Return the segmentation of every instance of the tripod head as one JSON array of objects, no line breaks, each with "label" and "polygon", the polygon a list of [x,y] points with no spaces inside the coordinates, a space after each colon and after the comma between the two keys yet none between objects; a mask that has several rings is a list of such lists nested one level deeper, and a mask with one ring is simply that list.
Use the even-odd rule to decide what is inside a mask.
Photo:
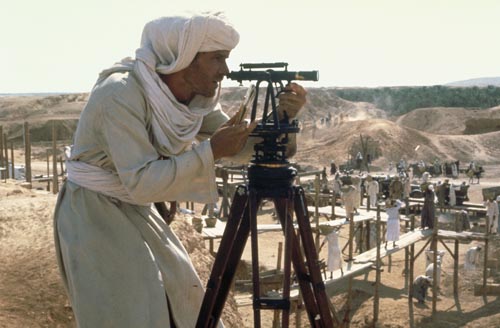
[{"label": "tripod head", "polygon": [[278,113],[278,106],[276,100],[280,93],[284,92],[285,85],[283,81],[289,83],[294,80],[313,81],[318,81],[318,71],[288,71],[288,63],[280,62],[275,63],[250,63],[240,64],[240,71],[230,71],[227,77],[232,80],[242,83],[242,81],[256,81],[256,93],[252,105],[251,116],[251,121],[255,120],[257,116],[257,110],[259,91],[262,84],[267,84],[265,88],[264,105],[262,112],[262,120],[253,131],[251,136],[260,137],[264,140],[260,143],[257,143],[254,148],[255,153],[252,163],[260,166],[275,167],[286,166],[288,163],[285,153],[288,142],[288,134],[300,132],[297,120],[289,120],[285,112],[284,118],[280,120]]}]

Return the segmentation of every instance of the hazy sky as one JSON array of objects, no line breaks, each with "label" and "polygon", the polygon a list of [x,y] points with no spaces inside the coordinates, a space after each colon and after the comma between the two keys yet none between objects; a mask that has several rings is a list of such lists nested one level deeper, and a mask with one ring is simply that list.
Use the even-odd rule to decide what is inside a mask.
[{"label": "hazy sky", "polygon": [[[2,0],[0,14],[0,93],[29,92],[88,92],[102,69],[127,56],[134,56],[144,24],[151,19],[184,10],[223,10],[241,34],[240,44],[233,51],[229,60],[230,70],[236,70],[241,62],[264,62],[287,61],[291,70],[319,70],[320,82],[302,83],[307,86],[364,86],[431,85],[479,77],[500,76],[500,1],[496,0],[341,0],[309,1],[256,0],[248,1],[170,0]],[[229,81],[224,81],[223,86],[234,85]]]}]

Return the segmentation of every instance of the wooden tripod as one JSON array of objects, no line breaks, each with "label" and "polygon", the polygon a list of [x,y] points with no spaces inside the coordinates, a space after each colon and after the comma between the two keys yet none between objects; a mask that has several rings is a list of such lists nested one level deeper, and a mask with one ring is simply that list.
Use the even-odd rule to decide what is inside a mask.
[{"label": "wooden tripod", "polygon": [[[252,177],[249,170],[250,185],[240,185],[235,192],[227,223],[206,289],[206,293],[200,311],[196,327],[212,328],[217,326],[234,277],[236,268],[244,250],[247,239],[251,231],[254,326],[259,328],[261,323],[260,310],[277,309],[282,311],[282,327],[289,327],[290,306],[291,265],[293,261],[294,269],[308,315],[312,327],[330,327],[339,326],[339,322],[332,306],[332,313],[329,307],[329,302],[321,275],[318,256],[315,247],[308,215],[303,188],[292,185],[295,172],[293,168],[273,168],[268,176],[278,180],[252,182]],[[261,296],[259,278],[257,211],[263,199],[272,199],[285,237],[284,272],[282,298],[278,299]],[[295,231],[293,220],[293,211],[296,215],[298,232]],[[284,180],[280,182],[280,176],[285,176]]]}]

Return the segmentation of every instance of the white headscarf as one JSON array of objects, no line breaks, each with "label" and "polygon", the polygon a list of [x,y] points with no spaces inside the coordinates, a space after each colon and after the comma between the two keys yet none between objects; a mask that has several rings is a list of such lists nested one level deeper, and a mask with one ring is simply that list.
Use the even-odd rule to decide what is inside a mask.
[{"label": "white headscarf", "polygon": [[176,155],[182,152],[193,141],[201,126],[204,115],[212,111],[218,103],[220,93],[220,89],[214,97],[210,98],[198,95],[187,106],[178,102],[165,83],[161,81],[158,73],[171,74],[179,71],[189,66],[198,52],[207,52],[221,50],[231,51],[239,41],[239,35],[232,25],[227,22],[225,16],[220,13],[205,13],[192,16],[176,16],[159,18],[148,23],[144,26],[140,47],[136,51],[136,59],[127,58],[111,68],[101,73],[98,83],[114,72],[134,70],[144,88],[153,113],[152,125],[156,149],[164,156]]}]

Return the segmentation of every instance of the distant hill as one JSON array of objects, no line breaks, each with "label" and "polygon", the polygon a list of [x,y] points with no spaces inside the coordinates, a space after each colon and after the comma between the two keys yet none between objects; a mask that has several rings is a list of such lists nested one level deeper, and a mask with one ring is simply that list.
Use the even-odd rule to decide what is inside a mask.
[{"label": "distant hill", "polygon": [[459,81],[447,83],[445,86],[467,87],[471,87],[475,86],[480,87],[485,87],[490,85],[500,87],[500,77],[484,77],[482,78],[477,78]]},{"label": "distant hill", "polygon": [[[299,117],[302,128],[298,137],[298,153],[294,159],[299,163],[308,163],[317,167],[328,166],[333,158],[341,164],[358,152],[362,136],[366,141],[373,160],[373,165],[384,168],[390,160],[394,162],[404,157],[409,161],[423,160],[432,161],[436,158],[466,162],[473,160],[483,163],[500,163],[500,107],[498,102],[493,106],[484,109],[468,108],[461,106],[450,107],[434,106],[421,107],[401,115],[395,115],[382,109],[373,102],[351,101],[339,97],[337,88],[310,88],[307,95],[308,101]],[[32,142],[43,141],[50,141],[52,136],[52,120],[60,121],[56,126],[58,138],[62,140],[71,140],[81,112],[88,100],[88,93],[46,96],[8,96],[0,97],[0,123],[9,140],[21,145],[23,138],[23,122],[29,122]],[[246,92],[246,88],[222,88],[221,95],[221,106],[230,115],[237,111]],[[435,88],[438,95],[446,91]],[[469,98],[456,98],[462,102]],[[46,156],[44,149],[42,156]]]}]

